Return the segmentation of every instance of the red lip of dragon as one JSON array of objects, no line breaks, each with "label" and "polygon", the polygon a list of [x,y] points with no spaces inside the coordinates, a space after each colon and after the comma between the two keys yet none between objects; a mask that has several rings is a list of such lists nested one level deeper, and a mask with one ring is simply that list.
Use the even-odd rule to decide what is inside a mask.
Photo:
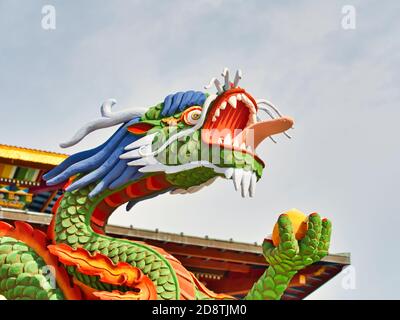
[{"label": "red lip of dragon", "polygon": [[[155,299],[234,299],[229,296],[212,292],[206,288],[176,259],[162,249],[143,243],[109,237],[103,232],[108,219],[115,209],[126,203],[129,211],[136,203],[164,193],[193,193],[210,184],[217,178],[231,179],[243,196],[254,196],[256,184],[261,177],[264,163],[254,150],[265,139],[281,133],[290,136],[285,132],[293,126],[293,120],[281,114],[273,104],[264,99],[256,99],[240,86],[241,72],[237,71],[231,82],[228,68],[223,70],[223,83],[213,77],[208,87],[215,86],[216,94],[192,90],[169,95],[160,103],[147,109],[136,108],[117,112],[112,111],[115,100],[108,100],[101,107],[101,118],[90,122],[79,130],[72,138],[60,146],[68,147],[76,144],[89,134],[99,129],[119,125],[114,134],[103,144],[95,148],[74,154],[44,176],[48,186],[64,186],[66,192],[54,207],[54,217],[46,236],[23,222],[12,226],[0,221],[0,295],[8,299],[127,299],[132,300]],[[263,275],[246,295],[244,299],[280,299],[293,276],[300,270],[324,257],[328,252],[331,227],[329,220],[322,220],[316,213],[308,217],[308,230],[302,241],[295,238],[289,218],[282,214],[278,220],[281,243],[275,247],[269,239],[263,243],[264,254],[269,266]],[[43,273],[43,266],[54,266],[56,285],[52,287]],[[261,120],[261,113],[266,114],[270,120]]]}]

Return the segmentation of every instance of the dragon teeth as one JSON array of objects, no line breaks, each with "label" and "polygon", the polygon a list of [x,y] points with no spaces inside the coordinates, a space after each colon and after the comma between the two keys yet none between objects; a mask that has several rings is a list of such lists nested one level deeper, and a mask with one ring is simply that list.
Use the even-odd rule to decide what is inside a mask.
[{"label": "dragon teeth", "polygon": [[256,114],[256,109],[252,101],[244,94],[242,94],[242,100],[250,110],[252,114]]},{"label": "dragon teeth", "polygon": [[237,191],[239,190],[239,186],[240,186],[243,174],[243,169],[239,169],[234,169],[233,176],[233,181],[236,192]]},{"label": "dragon teeth", "polygon": [[224,110],[226,108],[227,104],[227,102],[225,101],[221,103],[220,108],[222,110]]},{"label": "dragon teeth", "polygon": [[227,145],[231,145],[232,143],[232,138],[230,134],[226,135],[228,136],[225,136],[224,140],[224,144]]},{"label": "dragon teeth", "polygon": [[231,178],[234,172],[234,169],[232,168],[228,168],[224,173],[226,178],[229,179]]},{"label": "dragon teeth", "polygon": [[228,103],[234,108],[236,108],[237,104],[237,101],[236,96],[232,96],[228,99]]},{"label": "dragon teeth", "polygon": [[249,191],[250,184],[251,180],[251,175],[253,174],[249,171],[244,171],[244,173],[242,177],[241,184],[241,191],[242,197],[246,197]]},{"label": "dragon teeth", "polygon": [[249,192],[250,197],[254,197],[256,189],[256,187],[257,177],[255,173],[253,173],[251,177]]},{"label": "dragon teeth", "polygon": [[257,178],[256,174],[254,172],[241,169],[242,168],[227,168],[224,173],[227,179],[232,179],[236,191],[242,190],[241,191],[242,198],[248,195],[251,197],[254,197],[256,188]]}]

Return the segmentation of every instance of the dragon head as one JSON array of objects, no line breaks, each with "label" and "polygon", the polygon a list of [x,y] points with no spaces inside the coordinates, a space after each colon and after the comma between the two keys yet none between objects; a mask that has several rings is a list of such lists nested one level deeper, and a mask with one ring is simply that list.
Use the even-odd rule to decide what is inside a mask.
[{"label": "dragon head", "polygon": [[[216,89],[215,95],[197,91],[178,92],[167,96],[163,102],[146,110],[112,112],[111,108],[115,103],[114,99],[104,103],[101,110],[103,118],[90,123],[83,128],[68,142],[60,146],[65,147],[75,144],[93,130],[123,123],[122,127],[103,146],[74,155],[44,177],[49,185],[59,183],[76,173],[88,173],[69,187],[73,190],[98,180],[96,188],[91,192],[92,196],[108,188],[113,189],[136,179],[140,176],[157,172],[164,172],[172,187],[172,193],[192,193],[214,181],[218,176],[232,179],[236,190],[241,190],[242,196],[254,195],[256,182],[261,178],[264,163],[256,153],[257,146],[266,138],[282,133],[290,137],[285,131],[292,127],[293,119],[282,115],[274,105],[266,100],[256,99],[244,89],[239,86],[241,72],[237,71],[232,82],[230,79],[229,70],[225,68],[222,74],[224,80],[222,84],[217,78],[212,78],[206,89],[214,85]],[[260,111],[266,112],[270,119],[262,121]]]},{"label": "dragon head", "polygon": [[[138,170],[144,172],[153,172],[162,171],[166,173],[168,178],[178,189],[173,192],[178,193],[193,192],[213,181],[215,177],[220,176],[233,180],[236,190],[241,189],[242,196],[254,195],[256,181],[260,179],[264,166],[263,162],[256,153],[257,146],[267,137],[284,132],[292,127],[293,123],[292,119],[282,116],[278,110],[270,103],[265,100],[257,100],[244,89],[238,86],[242,74],[238,70],[232,83],[229,78],[229,70],[225,69],[222,74],[224,81],[223,85],[214,77],[206,88],[210,88],[213,83],[217,90],[216,94],[208,94],[194,91],[182,92],[167,96],[163,103],[153,107],[142,116],[139,122],[128,127],[128,132],[145,137],[124,148],[128,151],[119,158],[132,160],[127,164],[133,166],[144,166]],[[271,119],[262,121],[258,115],[260,107],[270,115]]]}]

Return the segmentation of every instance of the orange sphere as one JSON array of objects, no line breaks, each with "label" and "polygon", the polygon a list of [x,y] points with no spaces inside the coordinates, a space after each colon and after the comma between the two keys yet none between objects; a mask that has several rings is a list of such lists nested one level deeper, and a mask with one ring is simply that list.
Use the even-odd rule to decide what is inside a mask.
[{"label": "orange sphere", "polygon": [[[290,221],[291,221],[296,240],[301,240],[305,235],[307,231],[307,216],[302,212],[296,209],[292,209],[284,213],[289,217]],[[280,242],[278,223],[276,223],[273,230],[272,239],[274,246],[278,246]]]}]

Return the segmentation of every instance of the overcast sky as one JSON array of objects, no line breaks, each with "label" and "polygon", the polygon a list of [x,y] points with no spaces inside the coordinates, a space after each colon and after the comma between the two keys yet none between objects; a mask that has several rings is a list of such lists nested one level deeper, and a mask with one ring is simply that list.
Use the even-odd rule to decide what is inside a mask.
[{"label": "overcast sky", "polygon": [[[105,140],[114,130],[104,130],[91,135],[75,147],[65,150],[57,145],[67,139],[86,122],[98,117],[100,104],[106,99],[113,97],[118,100],[117,109],[151,106],[163,100],[167,94],[190,89],[201,90],[211,77],[218,76],[225,65],[233,71],[240,67],[243,72],[242,86],[257,98],[267,98],[280,107],[281,111],[295,119],[292,141],[279,136],[277,146],[267,140],[257,151],[267,164],[262,180],[257,185],[256,198],[243,199],[235,192],[231,181],[221,180],[193,195],[166,195],[138,204],[129,214],[121,210],[111,219],[111,223],[186,234],[259,243],[271,232],[279,213],[293,207],[308,213],[315,211],[333,220],[332,253],[351,252],[356,279],[356,288],[349,290],[342,285],[344,274],[339,275],[309,297],[322,299],[400,298],[398,287],[400,283],[398,242],[400,211],[398,198],[400,150],[398,141],[400,52],[400,1],[395,1],[276,1],[53,1],[0,0],[0,109],[1,143],[61,152],[71,153],[96,146]],[[56,8],[56,30],[44,30],[41,25],[42,5],[51,4]],[[342,26],[342,5],[352,5],[356,10],[356,28],[345,30]]]}]

